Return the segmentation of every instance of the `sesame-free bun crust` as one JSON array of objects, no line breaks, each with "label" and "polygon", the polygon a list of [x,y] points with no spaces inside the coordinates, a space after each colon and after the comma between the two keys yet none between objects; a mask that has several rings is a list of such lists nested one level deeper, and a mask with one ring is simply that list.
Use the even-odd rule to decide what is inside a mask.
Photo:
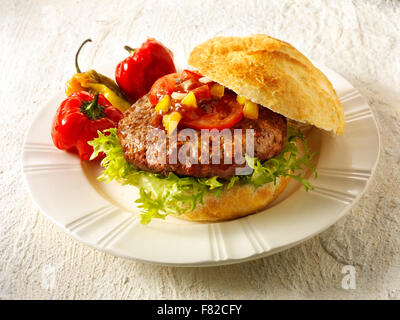
[{"label": "sesame-free bun crust", "polygon": [[318,69],[302,54],[290,44],[265,35],[254,35],[249,37],[219,37],[211,39],[195,47],[189,58],[189,64],[198,70],[204,75],[252,101],[283,115],[289,119],[310,124],[322,129],[341,135],[344,131],[344,118],[343,109],[335,91],[326,76]]},{"label": "sesame-free bun crust", "polygon": [[176,215],[180,218],[193,221],[207,221],[211,222],[229,220],[246,216],[256,212],[264,208],[281,194],[287,185],[290,178],[281,176],[277,180],[275,185],[273,182],[265,184],[256,189],[253,185],[236,185],[232,188],[228,190],[225,188],[220,196],[216,196],[211,193],[207,194],[204,198],[204,204],[196,206],[196,209],[191,212],[187,212],[181,215]]}]

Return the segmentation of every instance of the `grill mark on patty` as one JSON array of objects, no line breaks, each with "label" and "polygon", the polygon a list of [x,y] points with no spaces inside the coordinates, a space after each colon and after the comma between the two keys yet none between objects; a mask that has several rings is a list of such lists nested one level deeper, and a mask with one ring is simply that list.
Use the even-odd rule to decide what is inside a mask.
[{"label": "grill mark on patty", "polygon": [[[147,94],[140,99],[125,113],[118,126],[118,135],[126,160],[138,168],[143,170],[166,175],[170,172],[183,176],[206,177],[218,176],[225,179],[235,175],[236,169],[244,166],[243,162],[237,161],[232,157],[232,164],[223,163],[225,153],[229,155],[231,151],[226,149],[222,138],[220,142],[220,153],[216,156],[221,159],[220,164],[212,164],[212,147],[211,140],[201,146],[200,130],[191,129],[198,138],[199,143],[197,151],[197,157],[191,162],[188,156],[183,163],[170,164],[180,151],[196,148],[189,140],[179,142],[172,146],[174,139],[161,139],[156,135],[149,135],[155,129],[165,132],[160,121],[153,121],[157,116],[154,108],[149,101]],[[246,140],[245,129],[254,129],[254,156],[263,162],[279,154],[284,146],[286,134],[286,118],[264,107],[260,107],[258,120],[253,120],[244,118],[230,129],[232,145],[234,147],[234,129],[243,129],[241,154],[237,157],[243,161],[246,148]],[[209,149],[209,164],[203,163],[208,159],[201,158],[201,147]],[[178,135],[182,133],[182,129],[178,129]],[[166,161],[158,161],[164,157]]]}]

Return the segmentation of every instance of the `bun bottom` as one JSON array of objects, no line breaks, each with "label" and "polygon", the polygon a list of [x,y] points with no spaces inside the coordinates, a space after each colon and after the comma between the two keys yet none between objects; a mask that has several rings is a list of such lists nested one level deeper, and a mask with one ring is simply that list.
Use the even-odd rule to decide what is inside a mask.
[{"label": "bun bottom", "polygon": [[204,204],[199,205],[191,212],[187,212],[181,215],[175,215],[175,216],[186,220],[204,222],[214,222],[234,219],[246,216],[255,213],[264,208],[281,194],[289,182],[290,178],[281,176],[277,180],[275,185],[273,182],[265,184],[256,189],[251,185],[236,185],[232,188],[228,190],[225,189],[220,196],[215,196],[211,193],[206,195],[204,198]]}]

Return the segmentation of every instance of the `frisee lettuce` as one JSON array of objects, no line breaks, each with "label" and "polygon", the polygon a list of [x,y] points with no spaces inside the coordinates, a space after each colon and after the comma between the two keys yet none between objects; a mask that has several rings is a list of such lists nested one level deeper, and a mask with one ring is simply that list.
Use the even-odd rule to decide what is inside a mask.
[{"label": "frisee lettuce", "polygon": [[[262,163],[256,158],[252,158],[246,155],[246,160],[249,166],[254,169],[252,174],[244,176],[233,176],[227,182],[217,177],[208,178],[180,177],[171,172],[166,176],[137,169],[125,159],[115,128],[111,128],[98,133],[98,137],[88,143],[94,148],[91,160],[102,152],[106,155],[100,163],[104,169],[102,175],[97,179],[106,183],[115,180],[123,185],[131,185],[139,188],[139,198],[135,201],[141,209],[141,223],[146,224],[154,218],[164,219],[169,214],[182,214],[188,210],[193,211],[197,205],[202,204],[205,195],[211,191],[216,196],[220,195],[224,188],[230,189],[236,184],[251,184],[256,188],[270,182],[276,183],[277,178],[281,176],[289,176],[301,182],[307,191],[313,188],[306,179],[295,172],[307,167],[317,174],[311,161],[316,153],[311,153],[303,135],[299,132],[289,128],[285,147],[279,155]],[[296,142],[299,138],[304,146],[304,153],[301,157]]]}]

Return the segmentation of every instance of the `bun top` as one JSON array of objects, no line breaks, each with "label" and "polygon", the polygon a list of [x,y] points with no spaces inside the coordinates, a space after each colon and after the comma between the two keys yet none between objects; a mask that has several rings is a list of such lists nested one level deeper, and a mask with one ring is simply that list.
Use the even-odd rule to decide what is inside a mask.
[{"label": "bun top", "polygon": [[341,135],[344,131],[344,115],[342,106],[330,82],[324,74],[318,69],[302,54],[290,44],[265,35],[255,35],[248,37],[219,37],[211,39],[195,47],[189,58],[189,64],[195,68],[210,79],[219,83],[252,101],[283,115],[290,119],[310,124],[322,129]]}]

